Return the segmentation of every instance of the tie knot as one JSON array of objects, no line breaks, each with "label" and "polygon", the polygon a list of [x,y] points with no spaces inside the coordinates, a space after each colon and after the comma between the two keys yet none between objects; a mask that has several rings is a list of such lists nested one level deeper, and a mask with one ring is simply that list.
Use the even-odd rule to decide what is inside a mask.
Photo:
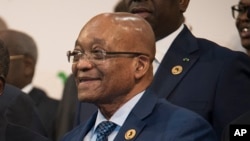
[{"label": "tie knot", "polygon": [[104,121],[100,123],[97,127],[96,131],[97,135],[97,140],[95,141],[107,141],[107,136],[109,136],[112,131],[113,133],[113,131],[117,125],[115,123],[108,121]]}]

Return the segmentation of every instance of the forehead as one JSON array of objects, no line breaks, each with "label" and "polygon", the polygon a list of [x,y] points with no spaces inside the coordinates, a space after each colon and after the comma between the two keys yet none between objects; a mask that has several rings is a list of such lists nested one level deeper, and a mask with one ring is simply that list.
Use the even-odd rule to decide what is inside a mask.
[{"label": "forehead", "polygon": [[103,47],[109,47],[116,46],[120,43],[124,43],[122,41],[126,40],[130,37],[126,36],[125,37],[126,33],[124,31],[113,26],[109,25],[110,26],[93,26],[86,28],[83,29],[80,33],[77,39],[76,44],[76,45],[84,47],[90,47],[94,45],[99,45]]},{"label": "forehead", "polygon": [[105,39],[99,38],[92,37],[94,38],[88,37],[83,37],[79,36],[75,43],[75,47],[86,48],[90,48],[94,46],[94,45],[105,46],[106,46],[106,42]]}]

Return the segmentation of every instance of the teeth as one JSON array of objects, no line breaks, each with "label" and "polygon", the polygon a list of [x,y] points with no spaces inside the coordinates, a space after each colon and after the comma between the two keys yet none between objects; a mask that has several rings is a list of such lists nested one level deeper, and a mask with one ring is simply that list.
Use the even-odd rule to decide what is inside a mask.
[{"label": "teeth", "polygon": [[243,31],[246,32],[249,30],[248,28],[244,28]]}]

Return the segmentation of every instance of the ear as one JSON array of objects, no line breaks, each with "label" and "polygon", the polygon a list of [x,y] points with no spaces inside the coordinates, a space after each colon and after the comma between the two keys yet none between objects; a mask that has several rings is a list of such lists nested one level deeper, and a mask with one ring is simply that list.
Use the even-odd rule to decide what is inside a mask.
[{"label": "ear", "polygon": [[179,0],[180,9],[183,14],[186,10],[188,6],[190,0]]},{"label": "ear", "polygon": [[142,55],[142,56],[137,57],[138,59],[136,66],[135,74],[135,78],[138,79],[140,79],[142,77],[149,71],[150,67],[150,61],[149,57],[145,56]]},{"label": "ear", "polygon": [[27,56],[24,58],[24,62],[25,68],[24,66],[25,71],[24,72],[26,76],[33,76],[35,69],[35,63],[34,59],[30,58],[32,57]]}]

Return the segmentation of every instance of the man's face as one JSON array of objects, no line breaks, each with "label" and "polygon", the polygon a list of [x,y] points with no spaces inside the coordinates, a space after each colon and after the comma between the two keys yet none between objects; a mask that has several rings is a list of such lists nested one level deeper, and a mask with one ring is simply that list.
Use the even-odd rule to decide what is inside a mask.
[{"label": "man's face", "polygon": [[[245,11],[240,13],[236,20],[236,26],[239,33],[239,35],[241,39],[241,43],[243,47],[249,50],[250,50],[250,20],[247,16],[247,11]],[[250,6],[250,0],[240,0],[239,5],[239,7],[245,7]]]},{"label": "man's face", "polygon": [[21,80],[25,80],[22,78],[26,76],[25,74],[25,71],[24,56],[23,56],[19,54],[12,54],[10,58],[10,62],[8,76],[7,74],[6,82],[13,85],[19,87],[17,88],[22,88],[23,86],[23,81]]},{"label": "man's face", "polygon": [[[76,84],[78,89],[78,98],[80,101],[96,103],[97,104],[113,103],[115,102],[119,103],[125,99],[126,95],[133,88],[134,84],[133,66],[136,64],[133,62],[134,58],[124,57],[114,57],[107,58],[103,60],[99,60],[91,59],[90,54],[87,58],[85,55],[77,62],[72,64],[72,71],[75,77]],[[112,52],[131,51],[129,50],[124,50],[113,35],[115,29],[112,30],[110,26],[104,23],[102,26],[93,27],[91,26],[83,29],[80,33],[76,42],[75,46],[74,51],[77,51],[88,54],[92,51],[98,51],[103,50],[107,52]],[[125,40],[126,36],[122,36],[124,37],[120,40]],[[131,43],[125,43],[128,45]]]},{"label": "man's face", "polygon": [[173,0],[124,0],[126,6],[128,10],[128,12],[142,16],[145,19],[150,23],[155,33],[157,38],[161,38],[168,35],[177,29],[180,24],[182,21],[182,13],[180,7],[179,1]]}]

